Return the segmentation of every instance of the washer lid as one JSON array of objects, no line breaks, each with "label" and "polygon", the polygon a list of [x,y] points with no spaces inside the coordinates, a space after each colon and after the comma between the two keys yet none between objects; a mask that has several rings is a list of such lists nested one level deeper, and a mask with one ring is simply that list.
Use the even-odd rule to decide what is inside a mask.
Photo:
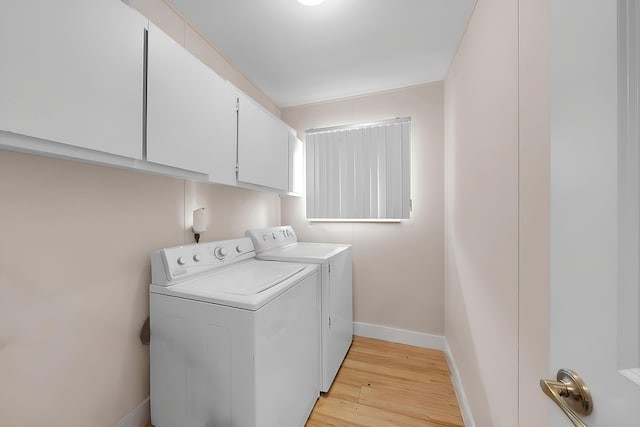
[{"label": "washer lid", "polygon": [[303,279],[317,272],[316,265],[257,260],[252,259],[237,263],[221,269],[212,274],[208,274],[197,278],[184,280],[168,286],[150,284],[150,290],[151,294],[159,294],[238,308],[255,311],[276,298]]},{"label": "washer lid", "polygon": [[262,259],[275,260],[282,260],[298,262],[324,263],[337,254],[342,251],[348,249],[351,245],[337,244],[311,243],[298,243],[260,253],[258,257]]},{"label": "washer lid", "polygon": [[304,266],[293,264],[262,262],[253,261],[255,262],[244,263],[222,271],[214,275],[208,276],[202,280],[186,283],[182,285],[178,285],[181,291],[186,291],[193,294],[214,292],[245,296],[254,295],[264,291],[293,276],[304,269]]}]

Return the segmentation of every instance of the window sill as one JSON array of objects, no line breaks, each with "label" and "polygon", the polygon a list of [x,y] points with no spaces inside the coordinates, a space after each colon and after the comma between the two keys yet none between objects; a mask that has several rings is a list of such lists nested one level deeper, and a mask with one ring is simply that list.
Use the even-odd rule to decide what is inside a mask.
[{"label": "window sill", "polygon": [[307,221],[314,223],[317,222],[322,222],[345,223],[400,223],[406,219],[398,219],[376,218],[357,218],[353,219],[345,218],[307,218]]}]

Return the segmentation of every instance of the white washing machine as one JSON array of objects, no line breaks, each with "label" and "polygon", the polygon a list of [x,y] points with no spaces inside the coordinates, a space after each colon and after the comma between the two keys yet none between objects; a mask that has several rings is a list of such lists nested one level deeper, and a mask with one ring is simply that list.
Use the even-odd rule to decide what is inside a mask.
[{"label": "white washing machine", "polygon": [[152,282],[150,286],[151,374],[151,422],[157,427],[303,427],[319,395],[320,347],[320,293],[318,267],[313,265],[295,263],[289,264],[257,260],[251,239],[246,238],[162,249],[151,255]]},{"label": "white washing machine", "polygon": [[297,263],[301,262],[319,264],[321,268],[321,347],[322,355],[321,384],[320,390],[324,393],[328,391],[343,361],[352,342],[353,334],[352,281],[352,258],[351,245],[298,242],[295,232],[291,226],[281,226],[247,231],[244,235],[252,239],[259,259]]}]

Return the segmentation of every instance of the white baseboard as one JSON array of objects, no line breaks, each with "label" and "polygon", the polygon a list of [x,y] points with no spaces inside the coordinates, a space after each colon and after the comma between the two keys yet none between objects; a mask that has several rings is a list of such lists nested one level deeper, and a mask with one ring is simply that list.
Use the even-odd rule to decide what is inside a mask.
[{"label": "white baseboard", "polygon": [[357,322],[354,322],[354,335],[377,339],[431,349],[445,351],[445,342],[443,336],[434,335],[418,332],[399,329],[383,326]]},{"label": "white baseboard", "polygon": [[150,399],[146,398],[143,402],[140,403],[137,407],[121,420],[117,423],[115,427],[146,427],[150,420]]},{"label": "white baseboard", "polygon": [[461,377],[450,348],[445,338],[443,338],[445,349],[444,351],[446,356],[450,371],[450,376],[461,411],[465,427],[476,427],[468,400],[462,384]]}]

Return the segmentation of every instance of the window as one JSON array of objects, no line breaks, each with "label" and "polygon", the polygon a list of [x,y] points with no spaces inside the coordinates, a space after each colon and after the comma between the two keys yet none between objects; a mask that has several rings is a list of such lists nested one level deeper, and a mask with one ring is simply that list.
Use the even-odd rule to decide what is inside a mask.
[{"label": "window", "polygon": [[408,219],[410,211],[410,118],[402,118],[372,123],[308,130],[306,136],[307,218],[313,220],[393,220]]}]

